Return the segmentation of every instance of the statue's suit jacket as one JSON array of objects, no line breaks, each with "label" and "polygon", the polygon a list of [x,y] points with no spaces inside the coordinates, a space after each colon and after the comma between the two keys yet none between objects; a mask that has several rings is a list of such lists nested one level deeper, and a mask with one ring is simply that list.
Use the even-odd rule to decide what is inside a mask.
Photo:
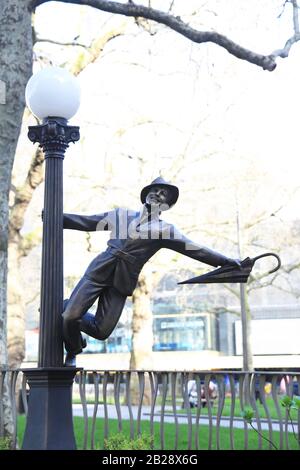
[{"label": "statue's suit jacket", "polygon": [[139,274],[144,264],[161,248],[168,248],[194,259],[215,267],[225,265],[228,259],[221,254],[193,242],[177,230],[175,226],[160,219],[153,220],[139,225],[141,213],[121,208],[101,214],[89,216],[70,214],[64,214],[64,228],[85,231],[108,230],[112,231],[111,238],[107,241],[108,246],[106,250],[95,257],[86,270],[85,277],[102,285],[114,286],[122,295],[131,295],[136,286]]}]

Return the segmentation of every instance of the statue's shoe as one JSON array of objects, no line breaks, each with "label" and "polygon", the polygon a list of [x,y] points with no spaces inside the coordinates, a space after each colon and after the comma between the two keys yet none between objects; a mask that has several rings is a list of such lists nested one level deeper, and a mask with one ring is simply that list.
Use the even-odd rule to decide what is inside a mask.
[{"label": "statue's shoe", "polygon": [[67,352],[64,364],[65,367],[76,367],[76,355],[72,353],[68,352]]}]

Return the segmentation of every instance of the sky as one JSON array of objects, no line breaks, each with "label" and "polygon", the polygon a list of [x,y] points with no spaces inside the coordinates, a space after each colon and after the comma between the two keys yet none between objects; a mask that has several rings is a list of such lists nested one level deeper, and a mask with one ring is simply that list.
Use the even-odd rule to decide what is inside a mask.
[{"label": "sky", "polygon": [[[300,49],[296,44],[287,60],[278,59],[278,68],[271,73],[232,57],[223,49],[214,45],[196,45],[164,27],[152,26],[158,33],[152,36],[130,24],[125,28],[127,33],[107,44],[101,59],[90,65],[79,76],[83,96],[80,110],[73,120],[81,126],[81,143],[70,149],[65,163],[66,173],[74,175],[83,173],[97,184],[104,184],[106,172],[113,171],[115,184],[123,188],[124,182],[137,189],[136,181],[140,178],[139,157],[147,161],[145,177],[153,178],[160,172],[167,175],[173,156],[188,150],[192,160],[213,153],[214,177],[217,185],[222,183],[224,173],[243,172],[250,160],[261,173],[268,172],[278,184],[284,179],[290,187],[298,184],[298,113],[299,101],[298,82]],[[282,45],[290,32],[289,4],[279,19],[282,2],[231,0],[225,3],[217,0],[208,2],[178,2],[180,15],[194,26],[203,29],[216,28],[241,44],[260,52],[268,53]],[[85,44],[114,27],[118,28],[126,19],[79,6],[48,2],[37,9],[35,24],[39,37],[60,41],[70,41],[79,35],[78,41]],[[81,50],[40,43],[35,52],[50,58],[55,65],[62,65]],[[191,14],[200,4],[204,6],[196,15]],[[176,182],[186,187],[185,176]],[[154,2],[154,8],[166,2]],[[191,167],[187,161],[187,172]]]},{"label": "sky", "polygon": [[[183,197],[192,204],[196,196],[190,188],[205,189],[213,184],[224,192],[225,215],[233,218],[235,210],[232,206],[232,186],[237,182],[251,179],[251,173],[261,174],[260,198],[270,200],[270,214],[278,204],[275,198],[281,198],[283,185],[287,191],[298,186],[299,151],[297,114],[300,100],[298,86],[300,48],[297,44],[292,50],[288,59],[279,59],[275,72],[268,72],[246,62],[234,58],[223,49],[211,44],[195,44],[162,26],[152,25],[153,36],[147,33],[126,18],[104,14],[91,8],[48,2],[36,9],[35,25],[39,38],[71,42],[77,35],[80,43],[87,44],[111,30],[125,26],[125,34],[107,43],[100,58],[86,68],[79,76],[82,93],[81,107],[72,122],[81,126],[81,142],[70,146],[65,162],[65,206],[68,211],[97,212],[107,209],[112,203],[122,205],[124,200],[124,191],[134,207],[138,209],[140,188],[161,173],[168,179],[174,174],[174,182],[180,186]],[[260,52],[269,52],[281,46],[290,33],[289,4],[280,19],[282,1],[251,2],[231,0],[225,3],[217,0],[201,3],[204,7],[194,16],[192,6],[198,8],[199,2],[178,2],[180,15],[195,27],[204,29],[215,28],[241,44]],[[54,65],[62,66],[75,60],[83,49],[55,45],[42,42],[35,47],[36,71],[50,59]],[[299,196],[286,206],[281,215],[285,219],[297,218]],[[215,212],[214,202],[209,195],[203,204],[198,204],[200,211]],[[24,158],[16,158],[15,178],[21,180]],[[25,130],[19,144],[27,151],[27,160],[32,155]],[[36,192],[32,211],[37,211],[43,187]],[[184,206],[179,203],[174,210],[179,218]],[[110,184],[111,191],[104,194],[101,188]],[[32,229],[32,221],[28,222],[24,232]]]}]

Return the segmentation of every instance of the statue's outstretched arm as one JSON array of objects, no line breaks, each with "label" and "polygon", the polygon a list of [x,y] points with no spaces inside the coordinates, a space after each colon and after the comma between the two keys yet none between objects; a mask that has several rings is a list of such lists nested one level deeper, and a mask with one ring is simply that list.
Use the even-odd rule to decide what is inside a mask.
[{"label": "statue's outstretched arm", "polygon": [[70,214],[65,213],[63,216],[63,229],[70,229],[84,231],[110,230],[112,230],[115,223],[115,211],[109,211],[101,214],[92,215],[88,216],[84,215]]},{"label": "statue's outstretched arm", "polygon": [[238,265],[238,260],[234,260],[223,255],[211,249],[204,246],[198,244],[188,238],[180,232],[174,227],[171,227],[170,233],[169,237],[163,240],[163,247],[170,249],[207,264],[215,267],[220,266],[227,264],[233,264]]}]

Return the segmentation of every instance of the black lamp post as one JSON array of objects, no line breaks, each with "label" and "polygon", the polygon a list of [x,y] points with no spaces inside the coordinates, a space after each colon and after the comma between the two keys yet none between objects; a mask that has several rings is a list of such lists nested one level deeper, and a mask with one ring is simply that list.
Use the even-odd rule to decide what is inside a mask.
[{"label": "black lamp post", "polygon": [[76,445],[73,431],[72,410],[72,384],[77,369],[63,367],[62,317],[63,305],[63,161],[65,152],[70,143],[79,140],[79,127],[69,126],[67,120],[75,114],[79,106],[80,90],[75,78],[63,69],[51,67],[39,72],[31,77],[26,88],[26,102],[33,113],[41,120],[43,124],[29,127],[28,138],[34,143],[38,142],[45,152],[45,183],[43,229],[39,343],[38,368],[24,370],[30,388],[27,422],[22,449],[75,449]]}]

